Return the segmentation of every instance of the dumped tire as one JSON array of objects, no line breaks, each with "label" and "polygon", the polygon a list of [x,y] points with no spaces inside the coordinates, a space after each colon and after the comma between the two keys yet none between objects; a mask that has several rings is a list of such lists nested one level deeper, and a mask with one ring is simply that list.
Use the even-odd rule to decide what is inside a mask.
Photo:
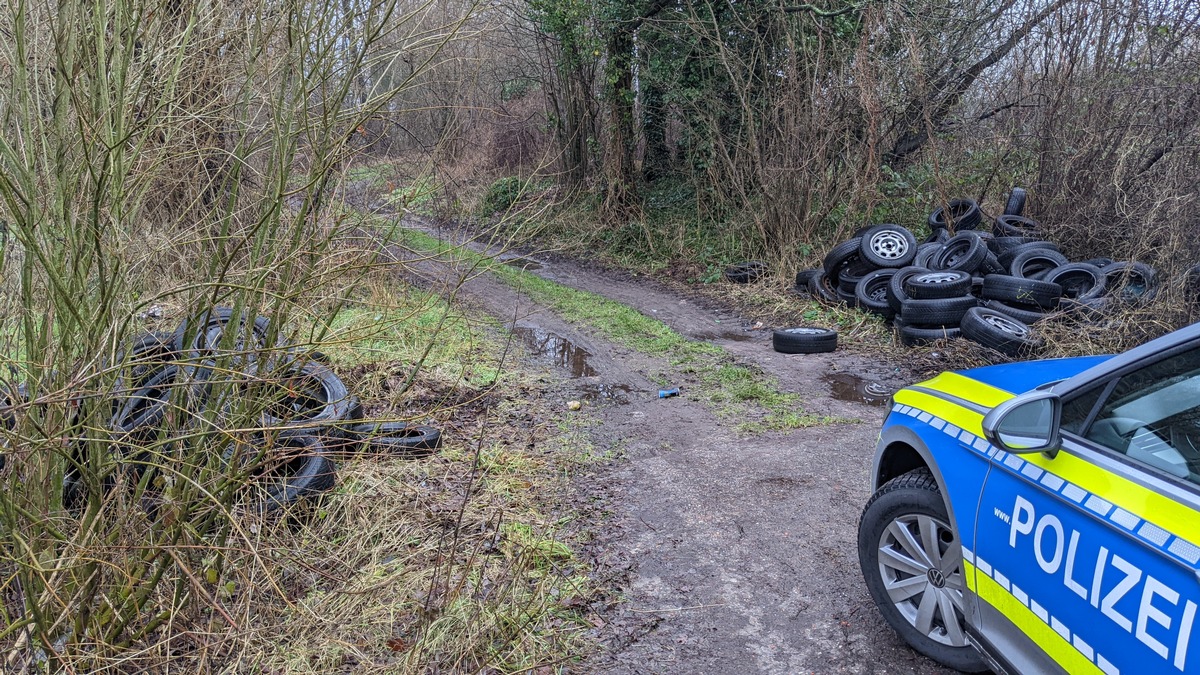
[{"label": "dumped tire", "polygon": [[1006,205],[1004,209],[1004,215],[1015,216],[1019,216],[1023,214],[1027,199],[1026,191],[1022,188],[1018,187],[1014,187],[1009,194],[1006,201]]},{"label": "dumped tire", "polygon": [[313,436],[300,434],[282,435],[276,437],[264,451],[258,466],[252,467],[250,486],[260,493],[252,496],[252,500],[269,512],[288,507],[304,498],[318,495],[331,489],[336,484],[336,467],[326,454],[326,449],[319,439]]},{"label": "dumped tire", "polygon": [[929,328],[904,324],[900,326],[898,333],[901,344],[908,347],[928,345],[940,340],[961,338],[961,330],[957,327],[951,327]]},{"label": "dumped tire", "polygon": [[1157,275],[1153,268],[1143,263],[1137,262],[1116,262],[1103,268],[1106,277],[1110,295],[1125,301],[1144,303],[1151,301],[1157,295],[1158,285]]},{"label": "dumped tire", "polygon": [[114,410],[109,426],[112,431],[125,436],[143,437],[154,432],[155,427],[164,419],[165,412],[179,377],[179,368],[174,365],[169,365],[157,371],[135,390],[123,396],[119,393],[114,401]]},{"label": "dumped tire", "polygon": [[1057,306],[1062,294],[1062,288],[1056,284],[1040,280],[1002,275],[990,275],[985,277],[982,292],[983,298],[1024,306],[1034,306],[1046,309],[1052,309]]},{"label": "dumped tire", "polygon": [[1034,250],[1050,250],[1057,253],[1062,253],[1057,245],[1046,241],[1038,240],[1016,246],[997,256],[1000,263],[1006,270],[1011,269],[1012,262],[1018,256],[1027,251]]},{"label": "dumped tire", "polygon": [[972,199],[953,199],[944,207],[940,207],[930,214],[927,222],[931,228],[953,228],[955,232],[974,229],[981,222],[981,214],[978,204]]},{"label": "dumped tire", "polygon": [[806,327],[798,327],[772,331],[772,345],[775,351],[787,354],[806,354],[831,352],[835,350],[837,345],[837,332],[831,329]]},{"label": "dumped tire", "polygon": [[724,273],[725,279],[733,283],[752,283],[758,281],[767,271],[767,266],[765,262],[756,260],[743,262],[727,267]]},{"label": "dumped tire", "polygon": [[988,254],[987,246],[980,237],[973,232],[964,232],[954,236],[944,245],[940,251],[929,260],[930,269],[939,270],[957,269],[968,273],[975,272]]},{"label": "dumped tire", "polygon": [[1017,215],[1001,215],[994,221],[992,230],[997,237],[1025,237],[1039,240],[1043,232],[1041,224],[1032,219]]},{"label": "dumped tire", "polygon": [[1015,255],[1008,266],[1008,270],[1012,276],[1033,279],[1042,279],[1049,272],[1068,263],[1068,259],[1058,252],[1044,248],[1035,248],[1025,250]]},{"label": "dumped tire", "polygon": [[807,270],[801,270],[796,273],[795,280],[795,284],[797,288],[802,288],[807,289],[811,278],[818,275],[823,274],[823,270],[819,269],[809,269]]},{"label": "dumped tire", "polygon": [[442,439],[441,431],[431,426],[410,424],[401,422],[385,422],[360,424],[352,427],[352,431],[365,447],[366,451],[414,458],[428,456],[440,447]]},{"label": "dumped tire", "polygon": [[1031,243],[1035,243],[1041,240],[1034,237],[1009,235],[998,235],[988,242],[988,247],[991,252],[999,256],[1021,245]]},{"label": "dumped tire", "polygon": [[958,270],[937,270],[911,275],[904,280],[904,290],[908,297],[914,299],[933,299],[958,297],[966,295],[971,290],[972,278],[969,273]]},{"label": "dumped tire", "polygon": [[907,228],[892,224],[871,226],[861,237],[859,252],[862,259],[878,267],[887,268],[901,268],[911,263],[917,254],[918,245],[915,237]]},{"label": "dumped tire", "polygon": [[1044,313],[1036,310],[1005,303],[998,300],[984,300],[981,304],[981,306],[1007,315],[1027,325],[1032,325],[1046,317]]},{"label": "dumped tire", "polygon": [[924,244],[943,244],[950,239],[951,236],[947,229],[939,227],[931,229],[931,234],[924,239],[921,243]]},{"label": "dumped tire", "polygon": [[888,286],[891,279],[898,271],[894,269],[881,269],[867,275],[857,284],[855,294],[858,307],[887,318],[891,318],[896,313],[890,306],[888,300]]},{"label": "dumped tire", "polygon": [[823,271],[822,273],[810,278],[808,284],[809,295],[816,299],[829,303],[837,302],[839,299],[836,293],[836,289],[831,282],[828,276]]},{"label": "dumped tire", "polygon": [[963,336],[985,346],[996,350],[1008,356],[1018,356],[1029,353],[1036,349],[1040,344],[1034,337],[1029,326],[1006,314],[988,308],[976,307],[967,312],[962,319],[961,328]]},{"label": "dumped tire", "polygon": [[[185,319],[174,333],[173,346],[175,353],[181,356],[186,355],[193,360],[213,357],[218,349],[229,324],[234,323],[234,310],[228,307],[218,307],[202,314],[194,320]],[[243,313],[237,320],[237,335],[233,346],[234,352],[247,353],[254,349],[267,347],[270,329],[269,318],[260,316],[255,317],[250,328],[250,335],[254,341],[254,345],[245,344],[245,328],[249,314]]]},{"label": "dumped tire", "polygon": [[1056,268],[1045,275],[1042,280],[1061,285],[1063,297],[1083,301],[1101,298],[1107,293],[1107,277],[1105,272],[1098,267],[1085,263],[1069,263]]},{"label": "dumped tire", "polygon": [[904,284],[907,279],[914,275],[931,271],[926,268],[917,266],[910,266],[899,270],[893,275],[889,281],[887,289],[887,301],[890,308],[894,313],[900,313],[903,301],[908,299],[908,295],[904,288]]},{"label": "dumped tire", "polygon": [[843,265],[859,254],[861,242],[861,237],[855,237],[833,247],[826,255],[823,261],[823,268],[826,276],[836,283],[839,272]]},{"label": "dumped tire", "polygon": [[264,428],[304,429],[313,432],[323,432],[337,437],[342,432],[356,409],[361,417],[361,408],[356,398],[350,395],[344,383],[326,365],[316,362],[294,362],[283,365],[277,372],[255,372],[256,377],[266,375],[268,379],[250,383],[252,387],[262,387],[268,404],[263,413],[261,422]]},{"label": "dumped tire", "polygon": [[857,298],[854,291],[856,284],[852,284],[848,286],[841,284],[839,284],[836,294],[839,301],[844,304],[852,308],[857,308]]},{"label": "dumped tire", "polygon": [[914,258],[913,265],[925,269],[929,269],[930,260],[941,251],[943,244],[935,243],[923,244],[919,246],[917,256]]},{"label": "dumped tire", "polygon": [[977,299],[971,296],[933,299],[910,299],[903,301],[900,313],[906,323],[911,326],[953,326],[958,325],[966,311],[978,304]]}]

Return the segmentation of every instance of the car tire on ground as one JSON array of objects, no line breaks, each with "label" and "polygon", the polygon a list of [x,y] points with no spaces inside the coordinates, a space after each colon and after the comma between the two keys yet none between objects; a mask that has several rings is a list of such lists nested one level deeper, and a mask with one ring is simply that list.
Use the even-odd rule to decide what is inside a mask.
[{"label": "car tire on ground", "polygon": [[[1008,267],[1008,271],[1012,276],[1033,279],[1042,279],[1048,273],[1056,268],[1069,264],[1067,258],[1058,252],[1041,248],[1035,248],[1022,251],[1013,257]],[[996,273],[1006,273],[1003,269]]]},{"label": "car tire on ground", "polygon": [[1156,296],[1158,289],[1157,275],[1153,268],[1141,262],[1115,262],[1102,269],[1107,277],[1107,285],[1112,296],[1123,300],[1144,303],[1151,301]]},{"label": "car tire on ground", "polygon": [[884,224],[871,227],[862,235],[859,252],[862,259],[878,267],[885,268],[901,268],[911,264],[917,253],[918,245],[915,237],[907,228],[893,224]]},{"label": "car tire on ground", "polygon": [[904,288],[904,284],[907,279],[914,275],[929,272],[927,268],[916,266],[909,266],[899,270],[889,279],[887,300],[890,308],[897,314],[901,311],[903,301],[908,299],[908,295]]},{"label": "car tire on ground", "polygon": [[767,266],[765,262],[755,260],[735,264],[726,268],[724,275],[727,280],[733,283],[752,283],[758,281],[767,271]]},{"label": "car tire on ground", "polygon": [[862,278],[856,287],[855,294],[858,307],[885,318],[891,318],[896,313],[891,308],[888,302],[888,286],[891,279],[897,272],[897,270],[884,268],[870,273]]},{"label": "car tire on ground", "polygon": [[931,228],[948,228],[952,226],[955,232],[973,230],[981,222],[981,213],[977,203],[970,199],[953,199],[944,207],[940,207],[930,214],[927,222]]},{"label": "car tire on ground", "polygon": [[254,478],[250,483],[263,490],[258,502],[268,511],[285,508],[303,498],[317,495],[332,488],[336,481],[336,467],[326,454],[324,446],[317,437],[301,434],[280,434],[274,440],[271,454],[277,456],[280,461],[269,461],[252,471]]},{"label": "car tire on ground", "polygon": [[807,288],[810,279],[823,273],[823,269],[809,269],[797,271],[795,278],[795,285],[799,288]]},{"label": "car tire on ground", "polygon": [[926,327],[910,325],[906,322],[899,325],[899,340],[902,345],[911,347],[928,345],[942,339],[956,339],[961,337],[961,330],[957,327]]},{"label": "car tire on ground", "polygon": [[1027,196],[1025,189],[1018,187],[1013,187],[1006,200],[1006,204],[1003,214],[1010,216],[1021,216],[1024,211]]},{"label": "car tire on ground", "polygon": [[[966,639],[964,619],[958,611],[950,609],[951,616],[943,616],[943,609],[962,605],[961,594],[965,591],[960,540],[951,527],[947,508],[934,478],[927,469],[919,469],[890,480],[873,495],[863,511],[858,530],[858,549],[860,566],[869,591],[887,623],[916,651],[940,663],[963,672],[975,673],[988,671],[982,658]],[[922,590],[896,602],[890,594],[914,582],[908,580],[920,577],[911,570],[936,568],[937,572],[926,576],[945,580],[940,588],[931,581]],[[934,602],[928,625],[918,626],[921,601]],[[896,538],[906,532],[922,548],[921,555],[906,552],[911,543]],[[932,565],[916,557],[928,558]]]},{"label": "car tire on ground", "polygon": [[841,267],[853,257],[858,255],[861,243],[861,237],[856,237],[843,242],[839,243],[828,252],[823,260],[823,268],[826,275],[836,280],[837,274]]},{"label": "car tire on ground", "polygon": [[831,329],[808,327],[796,327],[786,329],[774,330],[772,336],[772,345],[775,351],[787,354],[805,354],[833,352],[837,345],[837,332]]},{"label": "car tire on ground", "polygon": [[1042,279],[1049,282],[1059,284],[1062,288],[1064,297],[1083,301],[1101,298],[1107,293],[1107,277],[1105,272],[1098,267],[1085,263],[1070,263],[1058,267],[1045,274]]},{"label": "car tire on ground", "polygon": [[991,309],[977,307],[967,311],[961,322],[962,336],[1011,357],[1027,354],[1037,348],[1040,344],[1034,337],[1028,325],[1007,314]]},{"label": "car tire on ground", "polygon": [[904,290],[910,299],[932,299],[958,297],[966,295],[971,290],[972,278],[969,273],[958,270],[938,270],[912,275],[904,280]]},{"label": "car tire on ground", "polygon": [[1045,314],[1040,311],[1005,303],[998,300],[984,300],[981,304],[981,306],[1007,315],[1027,325],[1032,325],[1046,317]]},{"label": "car tire on ground", "polygon": [[981,295],[986,299],[1024,306],[1032,306],[1049,309],[1056,307],[1062,294],[1061,286],[1041,280],[1002,275],[989,275],[984,278],[984,283]]},{"label": "car tire on ground", "polygon": [[351,429],[361,440],[367,451],[382,454],[398,455],[409,458],[425,457],[431,454],[441,445],[442,437],[440,430],[431,426],[410,424],[402,422],[384,422],[382,423],[366,423],[357,425]]},{"label": "car tire on ground", "polygon": [[810,278],[808,284],[809,295],[815,299],[829,303],[837,302],[839,299],[836,293],[836,289],[832,284],[828,276],[823,273]]},{"label": "car tire on ground", "polygon": [[978,300],[972,296],[966,295],[957,297],[932,299],[908,299],[903,302],[900,314],[907,324],[914,326],[957,326],[968,309],[978,306]]}]

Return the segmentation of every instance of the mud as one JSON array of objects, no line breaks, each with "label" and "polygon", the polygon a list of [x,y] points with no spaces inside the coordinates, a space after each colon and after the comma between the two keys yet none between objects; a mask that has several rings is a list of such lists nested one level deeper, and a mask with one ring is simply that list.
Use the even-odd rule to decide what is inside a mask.
[{"label": "mud", "polygon": [[828,384],[830,388],[830,396],[837,400],[863,403],[870,406],[883,407],[887,406],[894,389],[851,373],[832,373],[821,376],[822,381]]},{"label": "mud", "polygon": [[[770,349],[770,327],[745,332],[732,327],[754,325],[753,318],[699,306],[643,277],[595,270],[557,257],[535,274],[625,303],[687,335],[721,345],[735,362],[758,367],[801,396],[805,410],[850,422],[746,437],[716,416],[682,381],[682,396],[658,400],[652,375],[670,370],[670,364],[610,342],[569,323],[487,275],[470,276],[457,295],[513,325],[529,348],[530,367],[547,366],[546,377],[558,378],[563,400],[582,399],[599,424],[590,426],[594,448],[617,459],[578,474],[577,518],[593,543],[581,555],[591,563],[598,586],[618,589],[610,596],[598,598],[586,609],[601,650],[568,671],[596,673],[923,673],[949,673],[910,650],[887,627],[868,596],[858,566],[856,523],[869,495],[869,469],[883,412],[875,396],[863,396],[867,383],[891,391],[911,381],[902,366],[839,351],[820,355],[781,355]],[[423,262],[411,273],[415,279],[448,287],[466,278]],[[410,224],[431,231],[427,222]]]}]

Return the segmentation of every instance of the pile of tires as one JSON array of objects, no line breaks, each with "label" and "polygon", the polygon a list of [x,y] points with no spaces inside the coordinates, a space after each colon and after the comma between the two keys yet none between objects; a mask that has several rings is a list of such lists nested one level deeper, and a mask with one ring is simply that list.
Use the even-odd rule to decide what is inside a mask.
[{"label": "pile of tires", "polygon": [[[247,472],[248,504],[268,512],[332,489],[336,481],[334,457],[365,449],[407,457],[425,456],[440,447],[441,433],[432,427],[402,423],[365,421],[361,403],[315,351],[305,354],[286,344],[268,344],[271,326],[268,317],[241,315],[226,307],[219,307],[184,322],[173,332],[146,333],[131,341],[117,358],[121,373],[110,394],[87,399],[108,419],[106,433],[111,450],[136,473],[155,468],[147,450],[175,430],[186,428],[190,434],[202,425],[218,429],[241,402],[258,416],[244,443],[231,444],[221,460],[233,468]],[[11,429],[27,403],[24,386],[0,403],[0,423]],[[69,469],[64,482],[65,502],[78,502],[83,489],[77,473]]]},{"label": "pile of tires", "polygon": [[895,325],[901,343],[908,346],[924,345],[937,340],[964,337],[1011,356],[1027,354],[1040,345],[1030,326],[1052,313],[1084,320],[1096,320],[1118,305],[1151,301],[1159,286],[1154,268],[1139,262],[1118,262],[1105,258],[1070,262],[1055,243],[1045,240],[1042,225],[1022,215],[1026,197],[1023,189],[1015,187],[1008,197],[1004,214],[995,218],[989,231],[980,229],[984,218],[976,201],[958,198],[929,215],[927,222],[931,234],[920,243],[909,229],[895,224],[873,225],[827,252],[822,268],[798,272],[796,286],[818,300],[845,304],[883,317]]}]

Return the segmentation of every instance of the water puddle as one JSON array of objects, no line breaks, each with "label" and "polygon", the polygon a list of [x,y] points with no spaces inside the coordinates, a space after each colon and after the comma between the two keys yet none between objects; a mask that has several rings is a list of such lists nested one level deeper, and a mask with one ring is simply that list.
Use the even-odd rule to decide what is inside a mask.
[{"label": "water puddle", "polygon": [[574,378],[597,376],[598,372],[587,362],[592,354],[569,340],[558,335],[540,328],[522,327],[515,327],[512,332],[524,341],[536,355],[550,357],[558,366],[569,370]]},{"label": "water puddle", "polygon": [[516,257],[502,260],[500,261],[506,265],[512,266],[525,271],[534,271],[542,269],[543,265],[540,263],[531,259],[522,257]]},{"label": "water puddle", "polygon": [[717,334],[709,332],[697,334],[694,337],[699,340],[725,340],[737,342],[743,342],[752,340],[754,336],[744,333],[728,331]]},{"label": "water puddle", "polygon": [[853,402],[880,407],[886,406],[893,391],[877,383],[849,373],[830,373],[822,376],[822,380],[830,386],[832,397],[837,400]]},{"label": "water puddle", "polygon": [[623,405],[630,404],[630,395],[635,393],[642,394],[647,392],[635,389],[627,385],[589,384],[578,388],[582,392],[581,399],[589,401],[610,401]]}]

